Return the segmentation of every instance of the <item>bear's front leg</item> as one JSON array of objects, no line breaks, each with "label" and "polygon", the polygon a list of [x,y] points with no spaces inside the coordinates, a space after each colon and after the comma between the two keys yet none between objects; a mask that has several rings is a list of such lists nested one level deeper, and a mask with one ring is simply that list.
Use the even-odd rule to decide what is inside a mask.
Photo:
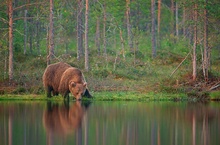
[{"label": "bear's front leg", "polygon": [[63,96],[64,96],[64,99],[69,99],[69,91],[66,91]]},{"label": "bear's front leg", "polygon": [[53,88],[49,86],[47,86],[46,91],[48,99],[49,98],[53,97],[51,95],[51,91],[53,91]]}]

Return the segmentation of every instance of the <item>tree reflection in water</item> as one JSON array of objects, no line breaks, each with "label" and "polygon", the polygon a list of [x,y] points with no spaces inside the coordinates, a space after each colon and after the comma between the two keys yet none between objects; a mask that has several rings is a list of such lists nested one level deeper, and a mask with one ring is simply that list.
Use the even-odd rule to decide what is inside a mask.
[{"label": "tree reflection in water", "polygon": [[142,144],[161,145],[159,144],[167,145],[174,144],[183,145],[188,144],[197,145],[220,144],[220,139],[217,137],[220,132],[218,129],[220,126],[218,123],[220,120],[220,114],[219,109],[215,107],[211,107],[209,103],[208,104],[200,103],[190,103],[156,102],[147,102],[143,103],[139,102],[133,103],[135,102],[124,102],[120,103],[111,103],[107,106],[93,104],[90,113],[88,114],[88,118],[94,117],[93,122],[94,123],[90,122],[90,126],[96,126],[96,140],[90,144],[124,144],[131,145]]},{"label": "tree reflection in water", "polygon": [[120,101],[105,102],[93,101],[92,105],[88,105],[91,103],[75,102],[70,102],[66,104],[61,102],[39,102],[35,101],[5,102],[0,102],[0,145],[30,144],[33,145],[45,144],[50,145],[60,145],[58,144],[73,145],[75,144],[80,145],[104,145],[120,144],[133,145],[141,144],[162,145],[175,145],[173,144],[184,145],[188,144],[195,145],[216,145],[220,144],[220,140],[219,136],[220,132],[220,104],[217,102],[201,103],[179,102],[136,102],[128,101],[124,102]]}]

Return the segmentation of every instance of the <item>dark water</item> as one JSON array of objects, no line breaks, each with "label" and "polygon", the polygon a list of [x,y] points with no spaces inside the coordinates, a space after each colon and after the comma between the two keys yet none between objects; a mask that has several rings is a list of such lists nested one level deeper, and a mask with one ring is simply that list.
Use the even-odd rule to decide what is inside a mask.
[{"label": "dark water", "polygon": [[0,145],[56,145],[60,144],[67,145],[72,145],[76,144],[83,145],[151,145],[220,145],[220,103],[216,102],[212,102],[204,104],[203,103],[173,102],[94,102],[90,103],[72,102],[68,104],[53,102],[6,102],[0,102]]}]

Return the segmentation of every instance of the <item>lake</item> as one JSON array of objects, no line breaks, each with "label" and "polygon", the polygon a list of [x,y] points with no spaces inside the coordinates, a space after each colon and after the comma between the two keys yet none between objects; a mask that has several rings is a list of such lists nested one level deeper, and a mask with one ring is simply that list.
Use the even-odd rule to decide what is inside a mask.
[{"label": "lake", "polygon": [[66,103],[61,101],[59,102],[29,101],[2,101],[0,104],[0,145],[57,145],[61,144],[66,145],[135,145],[213,145],[220,145],[220,102],[215,102],[198,103],[192,102],[144,102],[122,101],[113,101],[73,102]]}]

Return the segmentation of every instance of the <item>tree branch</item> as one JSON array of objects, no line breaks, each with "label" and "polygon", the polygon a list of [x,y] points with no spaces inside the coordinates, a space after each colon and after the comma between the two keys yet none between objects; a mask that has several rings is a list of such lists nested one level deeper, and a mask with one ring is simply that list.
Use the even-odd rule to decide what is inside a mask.
[{"label": "tree branch", "polygon": [[43,4],[47,2],[35,2],[37,3],[32,3],[23,5],[15,8],[13,10],[15,11],[24,7],[34,5]]},{"label": "tree branch", "polygon": [[171,74],[170,77],[172,77],[172,76],[178,69],[186,59],[189,55],[191,52],[191,50],[182,61],[177,67]]},{"label": "tree branch", "polygon": [[220,87],[220,82],[217,83],[208,90],[211,91],[219,87]]},{"label": "tree branch", "polygon": [[9,23],[8,22],[6,19],[2,18],[0,18],[1,21],[5,23]]},{"label": "tree branch", "polygon": [[[25,17],[17,17],[19,18],[14,18],[14,21],[22,19],[25,19]],[[26,17],[26,19],[32,19],[36,17],[34,17]]]}]

